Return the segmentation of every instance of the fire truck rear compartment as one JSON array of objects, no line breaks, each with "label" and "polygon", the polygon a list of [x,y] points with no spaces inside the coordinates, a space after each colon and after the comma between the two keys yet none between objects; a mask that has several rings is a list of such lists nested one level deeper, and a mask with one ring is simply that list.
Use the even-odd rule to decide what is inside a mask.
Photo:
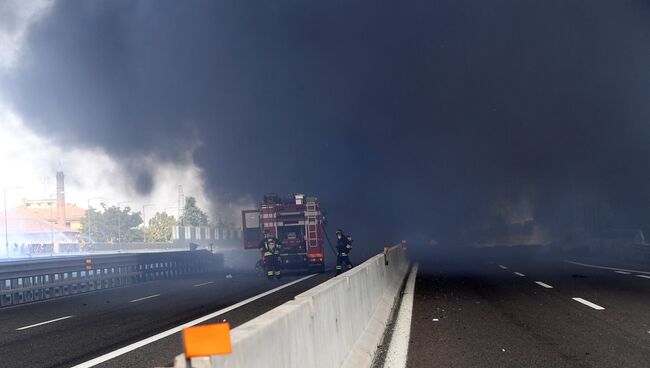
[{"label": "fire truck rear compartment", "polygon": [[284,269],[288,269],[307,268],[309,264],[309,260],[306,249],[306,243],[304,239],[305,226],[296,223],[295,225],[285,223],[277,228],[278,238],[282,245],[280,257]]},{"label": "fire truck rear compartment", "polygon": [[242,223],[245,249],[257,249],[260,242],[267,234],[276,237],[281,244],[280,255],[281,268],[288,270],[305,270],[319,272],[324,272],[324,258],[322,228],[322,218],[319,199],[315,197],[307,197],[301,194],[296,194],[284,200],[276,194],[271,193],[266,195],[259,209],[242,211]]}]

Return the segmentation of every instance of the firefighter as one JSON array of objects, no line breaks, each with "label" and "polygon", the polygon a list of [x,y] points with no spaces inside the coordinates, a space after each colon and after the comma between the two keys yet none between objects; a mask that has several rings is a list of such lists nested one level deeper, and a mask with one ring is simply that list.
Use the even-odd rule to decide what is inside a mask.
[{"label": "firefighter", "polygon": [[273,280],[275,276],[275,278],[280,279],[281,275],[279,253],[280,255],[280,243],[277,238],[273,237],[269,232],[265,232],[265,238],[260,242],[259,247],[261,251],[264,263],[264,268],[266,272],[268,280]]},{"label": "firefighter", "polygon": [[343,271],[344,263],[347,270],[351,269],[352,265],[349,258],[349,254],[352,248],[352,237],[344,235],[343,231],[340,229],[336,231],[337,241],[337,246],[336,248],[337,252],[336,275],[340,275]]}]

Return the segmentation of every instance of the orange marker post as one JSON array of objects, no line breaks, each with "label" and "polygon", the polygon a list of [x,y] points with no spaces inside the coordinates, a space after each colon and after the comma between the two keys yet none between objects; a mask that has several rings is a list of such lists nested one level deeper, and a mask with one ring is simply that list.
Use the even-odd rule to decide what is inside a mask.
[{"label": "orange marker post", "polygon": [[186,360],[187,358],[215,355],[222,355],[231,353],[230,327],[229,323],[219,323],[215,324],[197,326],[184,329],[183,334]]}]

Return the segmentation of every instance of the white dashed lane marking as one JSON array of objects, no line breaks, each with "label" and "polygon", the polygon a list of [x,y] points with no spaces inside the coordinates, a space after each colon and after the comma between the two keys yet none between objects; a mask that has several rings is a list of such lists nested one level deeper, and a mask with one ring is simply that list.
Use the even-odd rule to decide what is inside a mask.
[{"label": "white dashed lane marking", "polygon": [[505,270],[509,268],[503,265],[499,265],[500,268]]},{"label": "white dashed lane marking", "polygon": [[551,289],[554,287],[552,286],[540,281],[535,281],[535,283],[545,288]]},{"label": "white dashed lane marking", "polygon": [[526,276],[522,273],[518,272],[514,272],[514,274],[518,276],[522,277]]},{"label": "white dashed lane marking", "polygon": [[616,273],[625,275],[629,275],[631,273],[629,272],[624,271],[616,270],[618,271],[613,271]]},{"label": "white dashed lane marking", "polygon": [[604,310],[605,308],[579,297],[575,297],[571,299],[588,306],[594,309],[599,310]]},{"label": "white dashed lane marking", "polygon": [[23,330],[39,326],[67,319],[74,317],[71,315],[69,316],[67,316],[54,319],[47,321],[42,322],[31,325],[26,326],[15,329],[18,330],[16,331]]},{"label": "white dashed lane marking", "polygon": [[160,294],[156,294],[152,295],[136,299],[130,301],[130,303],[138,302],[144,300],[154,298],[160,296]]},{"label": "white dashed lane marking", "polygon": [[192,286],[194,287],[198,287],[214,283],[213,281],[209,281],[211,282],[206,282],[194,285]]},{"label": "white dashed lane marking", "polygon": [[635,275],[638,277],[643,278],[650,279],[650,276],[646,275]]}]

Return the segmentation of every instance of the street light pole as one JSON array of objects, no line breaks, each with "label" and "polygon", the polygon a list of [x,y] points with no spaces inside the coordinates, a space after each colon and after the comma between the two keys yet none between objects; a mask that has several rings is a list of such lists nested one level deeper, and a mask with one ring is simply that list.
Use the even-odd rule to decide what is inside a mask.
[{"label": "street light pole", "polygon": [[132,202],[130,201],[123,201],[117,203],[118,211],[118,244],[121,243],[121,212],[120,205],[123,204]]},{"label": "street light pole", "polygon": [[6,201],[7,191],[11,190],[20,189],[23,187],[11,187],[9,188],[3,188],[4,208],[4,215],[5,237],[5,241],[6,257],[10,259],[9,247],[8,236],[7,205]]}]

